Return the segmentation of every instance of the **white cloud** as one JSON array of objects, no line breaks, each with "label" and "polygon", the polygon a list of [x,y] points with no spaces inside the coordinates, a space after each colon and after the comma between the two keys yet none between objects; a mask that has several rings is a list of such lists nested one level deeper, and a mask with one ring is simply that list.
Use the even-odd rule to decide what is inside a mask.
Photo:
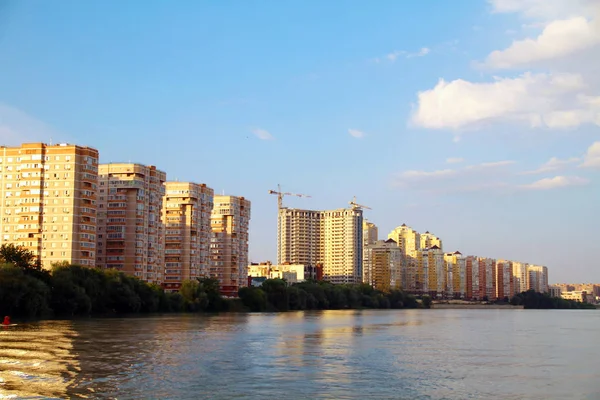
[{"label": "white cloud", "polygon": [[486,66],[498,69],[507,69],[532,64],[539,61],[551,60],[568,56],[578,52],[589,50],[600,43],[600,25],[581,16],[569,19],[552,21],[546,26],[541,34],[535,39],[528,38],[514,41],[511,46],[504,50],[496,50],[489,54],[485,62]]},{"label": "white cloud", "polygon": [[524,189],[533,190],[547,190],[560,188],[572,186],[580,186],[585,185],[589,183],[588,179],[575,176],[556,176],[552,178],[545,178],[526,185],[519,186]]},{"label": "white cloud", "polygon": [[477,188],[486,188],[506,186],[504,182],[490,181],[490,178],[498,175],[502,175],[506,173],[504,168],[515,163],[514,161],[506,160],[505,161],[489,162],[471,165],[456,169],[443,169],[430,171],[418,170],[410,170],[398,173],[393,176],[393,184],[400,187],[447,192],[451,186],[453,191],[473,191]]},{"label": "white cloud", "polygon": [[359,130],[353,129],[348,129],[348,132],[351,136],[355,138],[359,138],[359,139],[364,137],[365,135],[365,133]]},{"label": "white cloud", "polygon": [[600,125],[600,78],[597,73],[600,67],[600,0],[490,0],[494,13],[516,13],[542,29],[530,37],[514,41],[508,48],[490,52],[482,65],[494,69],[504,70],[535,66],[540,72],[520,72],[515,76],[494,77],[475,82],[460,79],[450,80],[440,79],[434,88],[418,92],[418,100],[410,121],[416,126],[431,129],[478,129],[488,125],[504,123],[519,124],[532,128],[566,129],[588,124]]},{"label": "white cloud", "polygon": [[57,142],[64,141],[68,139],[65,135],[60,134],[43,122],[20,110],[5,104],[0,103],[0,145],[7,145],[11,146],[18,145],[24,142],[35,142],[40,141],[48,143],[52,141]]},{"label": "white cloud", "polygon": [[451,164],[460,163],[461,163],[465,160],[462,158],[447,158],[446,161],[447,163]]},{"label": "white cloud", "polygon": [[252,133],[258,138],[262,140],[271,140],[275,138],[271,135],[271,133],[264,129],[258,128],[256,128],[252,130]]},{"label": "white cloud", "polygon": [[385,55],[384,57],[379,57],[372,60],[376,63],[380,63],[382,61],[386,60],[393,63],[400,57],[408,58],[406,59],[417,57],[422,57],[430,53],[431,49],[426,47],[422,47],[418,52],[412,53],[402,50],[396,50]]},{"label": "white cloud", "polygon": [[412,116],[411,123],[421,127],[433,129],[446,129],[475,128],[502,121],[509,121],[523,123],[531,127],[566,128],[588,123],[600,125],[600,96],[586,96],[582,94],[586,87],[581,76],[574,74],[539,74],[525,73],[517,78],[496,78],[493,82],[475,83],[459,79],[450,82],[440,79],[437,85],[432,89],[418,93],[418,106]]},{"label": "white cloud", "polygon": [[492,6],[493,13],[517,13],[527,18],[531,18],[544,21],[553,20],[560,18],[566,18],[579,15],[589,15],[593,14],[598,5],[597,0],[489,0]]},{"label": "white cloud", "polygon": [[562,160],[555,157],[552,157],[551,159],[542,165],[538,168],[534,170],[521,172],[520,175],[538,174],[558,170],[567,166],[570,164],[577,163],[581,158],[574,157]]},{"label": "white cloud", "polygon": [[586,155],[585,153],[583,164],[582,162],[581,167],[600,167],[600,140],[592,144],[588,149]]}]

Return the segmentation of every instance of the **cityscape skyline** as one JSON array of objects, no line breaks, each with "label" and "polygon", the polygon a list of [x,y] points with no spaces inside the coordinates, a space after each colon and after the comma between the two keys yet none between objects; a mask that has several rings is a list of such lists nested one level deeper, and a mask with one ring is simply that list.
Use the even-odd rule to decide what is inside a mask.
[{"label": "cityscape skyline", "polygon": [[445,248],[498,259],[525,260],[550,267],[550,281],[600,281],[594,250],[600,146],[597,130],[600,125],[598,63],[598,3],[581,0],[549,2],[496,0],[464,3],[387,1],[343,7],[332,3],[238,4],[234,7],[197,2],[178,6],[150,2],[143,8],[123,2],[48,4],[25,1],[0,4],[2,74],[0,78],[0,143],[11,146],[26,142],[75,143],[101,149],[101,163],[134,161],[144,165],[156,165],[174,181],[207,183],[217,193],[237,193],[251,200],[250,261],[276,260],[277,204],[267,192],[281,182],[283,190],[309,194],[311,199],[285,198],[287,207],[326,211],[344,206],[353,196],[373,208],[363,213],[385,233],[404,222],[421,232],[429,230],[443,238]]}]

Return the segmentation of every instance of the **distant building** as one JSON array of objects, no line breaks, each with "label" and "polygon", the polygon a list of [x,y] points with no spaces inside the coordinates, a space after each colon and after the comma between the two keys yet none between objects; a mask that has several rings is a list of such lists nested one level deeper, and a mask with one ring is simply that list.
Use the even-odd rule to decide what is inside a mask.
[{"label": "distant building", "polygon": [[402,254],[402,286],[405,291],[412,293],[417,292],[417,272],[419,261],[417,257],[419,256],[418,252],[421,248],[421,235],[415,230],[404,224],[397,227],[388,234],[388,238],[394,240],[400,249]]},{"label": "distant building", "polygon": [[514,294],[513,267],[513,262],[506,260],[498,260],[496,263],[496,268],[495,272],[496,276],[496,293],[495,298],[499,299],[503,299],[507,298],[510,299]]},{"label": "distant building", "polygon": [[219,195],[215,195],[213,199],[214,204],[211,216],[210,263],[209,276],[219,279],[221,292],[224,296],[235,297],[240,287],[246,286],[247,282],[248,250],[248,232],[251,213],[251,202],[243,197]]},{"label": "distant building", "polygon": [[164,288],[169,291],[179,290],[182,281],[210,275],[210,268],[209,249],[211,234],[211,214],[213,207],[214,190],[205,185],[188,182],[166,182],[162,214],[165,236],[165,271]]},{"label": "distant building", "polygon": [[529,265],[527,269],[528,273],[528,289],[531,289],[537,292],[544,293],[548,293],[548,271],[547,267],[543,266],[533,265]]},{"label": "distant building", "polygon": [[267,279],[285,279],[288,284],[293,284],[303,282],[308,278],[313,277],[307,274],[311,272],[311,267],[300,264],[294,264],[272,265],[270,262],[257,264],[252,262],[248,267],[248,275],[251,277],[263,277]]},{"label": "distant building", "polygon": [[447,278],[446,277],[447,286],[446,288],[447,296],[455,298],[465,298],[466,292],[466,260],[459,251],[452,253],[448,253],[444,255],[444,265]]},{"label": "distant building", "polygon": [[393,289],[401,289],[401,279],[402,255],[400,249],[394,240],[390,239],[384,241],[378,241],[375,243],[367,245],[365,249],[365,260],[363,272],[363,282],[372,286],[376,289],[384,292],[388,292]]},{"label": "distant building", "polygon": [[529,286],[528,283],[529,276],[528,272],[528,268],[529,264],[521,262],[513,262],[512,264],[513,272],[512,270],[514,285],[514,294],[518,294],[527,291]]},{"label": "distant building", "polygon": [[549,293],[551,297],[556,297],[560,298],[562,292],[561,287],[557,286],[549,286]]},{"label": "distant building", "polygon": [[492,300],[496,298],[496,260],[490,258],[478,257],[479,265],[479,298],[483,300],[483,299]]},{"label": "distant building", "polygon": [[479,271],[480,273],[478,260],[476,256],[467,256],[465,262],[466,276],[466,280],[465,297],[468,299],[481,300],[481,297],[479,287],[480,284]]},{"label": "distant building", "polygon": [[0,146],[0,244],[12,244],[23,247],[35,255],[44,269],[50,269],[53,263],[65,261],[71,264],[90,266],[96,266],[97,193],[98,177],[98,153],[96,149],[69,144],[48,145],[43,143],[28,143],[15,147]]}]

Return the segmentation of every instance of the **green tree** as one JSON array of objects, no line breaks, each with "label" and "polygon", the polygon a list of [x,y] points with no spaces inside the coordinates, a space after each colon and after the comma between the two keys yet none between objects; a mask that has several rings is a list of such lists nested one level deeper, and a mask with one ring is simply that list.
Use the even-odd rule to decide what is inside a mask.
[{"label": "green tree", "polygon": [[431,308],[432,302],[432,300],[430,296],[428,295],[424,295],[422,298],[422,303],[423,307],[427,309]]},{"label": "green tree", "polygon": [[248,308],[251,312],[258,312],[266,310],[267,306],[267,297],[265,293],[261,288],[253,287],[243,287],[239,289],[238,294],[244,306]]}]

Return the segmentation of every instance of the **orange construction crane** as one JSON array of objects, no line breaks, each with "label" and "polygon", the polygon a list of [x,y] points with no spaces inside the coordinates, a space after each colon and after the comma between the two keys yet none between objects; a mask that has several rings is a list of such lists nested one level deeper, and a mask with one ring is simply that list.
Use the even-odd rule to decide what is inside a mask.
[{"label": "orange construction crane", "polygon": [[278,197],[278,208],[281,209],[283,208],[283,197],[287,195],[288,196],[304,197],[309,198],[312,196],[303,194],[298,194],[287,192],[283,192],[281,191],[281,187],[278,183],[277,187],[278,189],[277,191],[271,190],[269,190],[269,194],[277,195]]},{"label": "orange construction crane", "polygon": [[367,206],[361,205],[357,203],[356,202],[356,196],[354,196],[352,201],[349,202],[349,203],[352,207],[352,209],[361,209],[363,208],[371,210],[373,209]]}]

